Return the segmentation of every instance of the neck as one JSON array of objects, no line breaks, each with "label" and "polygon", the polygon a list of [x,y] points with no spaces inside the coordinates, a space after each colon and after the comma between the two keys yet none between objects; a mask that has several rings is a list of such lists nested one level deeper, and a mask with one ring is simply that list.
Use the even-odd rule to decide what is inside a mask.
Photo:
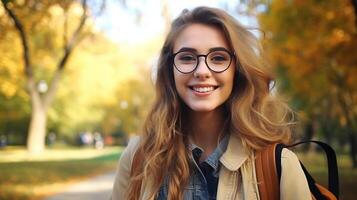
[{"label": "neck", "polygon": [[220,138],[223,133],[225,127],[225,121],[227,116],[224,116],[224,111],[222,107],[220,107],[213,111],[209,112],[197,112],[191,111],[189,116],[191,138],[195,144],[201,147],[205,152],[205,154],[210,154],[216,147]]}]

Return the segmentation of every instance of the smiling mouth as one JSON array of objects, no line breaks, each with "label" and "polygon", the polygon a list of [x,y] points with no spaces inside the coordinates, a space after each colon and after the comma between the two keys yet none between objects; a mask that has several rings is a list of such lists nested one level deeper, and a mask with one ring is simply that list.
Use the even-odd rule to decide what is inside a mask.
[{"label": "smiling mouth", "polygon": [[213,91],[219,87],[217,86],[203,86],[205,87],[199,86],[190,86],[189,88],[194,91],[200,93],[207,93]]}]

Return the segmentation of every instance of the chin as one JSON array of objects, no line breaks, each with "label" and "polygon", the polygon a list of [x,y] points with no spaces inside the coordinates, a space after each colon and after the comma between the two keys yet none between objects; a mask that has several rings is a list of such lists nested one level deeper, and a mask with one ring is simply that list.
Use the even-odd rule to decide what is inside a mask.
[{"label": "chin", "polygon": [[192,111],[199,112],[207,112],[214,111],[217,107],[218,106],[206,105],[188,105],[188,106]]}]

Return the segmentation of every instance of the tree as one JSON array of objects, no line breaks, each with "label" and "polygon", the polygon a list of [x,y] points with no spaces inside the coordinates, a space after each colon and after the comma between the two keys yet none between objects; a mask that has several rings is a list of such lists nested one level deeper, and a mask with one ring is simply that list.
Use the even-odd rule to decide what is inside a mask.
[{"label": "tree", "polygon": [[[34,153],[40,153],[44,148],[47,117],[48,110],[55,96],[60,78],[72,52],[80,40],[88,17],[87,7],[87,0],[82,0],[80,5],[75,1],[50,1],[42,2],[29,0],[27,1],[18,1],[2,0],[1,2],[8,16],[12,21],[15,28],[19,35],[22,48],[22,58],[26,81],[27,90],[29,94],[31,102],[31,117],[27,141],[27,147],[29,152]],[[51,79],[47,92],[41,94],[37,87],[36,78],[36,74],[34,70],[35,66],[40,64],[34,62],[33,53],[37,50],[32,48],[38,41],[35,36],[36,26],[42,23],[48,22],[52,15],[53,8],[63,11],[64,19],[62,34],[63,42],[61,56],[56,55],[58,61],[56,65],[56,69]],[[68,12],[74,7],[81,12],[77,19],[77,25],[70,27],[69,24]],[[55,41],[51,41],[50,35],[48,35],[47,40],[51,44],[43,44],[45,45],[50,45]],[[69,29],[71,29],[73,33],[69,34]],[[27,23],[23,22],[28,19]]]},{"label": "tree", "polygon": [[[68,139],[70,139],[80,132],[87,131],[102,131],[101,123],[107,112],[118,114],[113,112],[118,105],[122,95],[116,95],[116,92],[134,78],[142,74],[142,65],[138,65],[134,61],[139,60],[143,56],[147,59],[147,55],[142,55],[139,46],[131,51],[124,45],[119,46],[108,39],[99,33],[93,35],[84,39],[73,54],[71,60],[66,69],[66,76],[63,77],[61,84],[58,89],[57,95],[49,114],[49,120],[48,129],[52,130]],[[109,111],[105,110],[109,104],[114,106]],[[142,90],[136,89],[128,91],[134,93]],[[145,54],[149,51],[146,49]]]},{"label": "tree", "polygon": [[293,105],[304,111],[309,121],[318,121],[321,130],[325,137],[341,137],[338,131],[346,131],[350,142],[350,153],[353,166],[357,168],[357,147],[356,143],[357,129],[357,110],[356,106],[357,96],[357,57],[352,53],[357,51],[357,36],[356,15],[355,1],[341,1],[337,0],[325,1],[292,1],[276,0],[266,5],[266,9],[259,17],[260,24],[265,33],[264,43],[273,63],[276,67],[282,81],[281,88],[293,97]]}]

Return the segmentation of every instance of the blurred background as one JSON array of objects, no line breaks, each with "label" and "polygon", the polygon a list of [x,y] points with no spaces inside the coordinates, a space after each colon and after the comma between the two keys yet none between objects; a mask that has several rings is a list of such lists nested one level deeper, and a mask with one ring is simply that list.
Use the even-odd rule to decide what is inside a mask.
[{"label": "blurred background", "polygon": [[[170,23],[183,9],[204,5],[224,9],[252,31],[260,40],[277,75],[276,88],[296,112],[297,124],[294,129],[295,140],[315,139],[327,142],[333,146],[337,153],[340,175],[341,199],[354,199],[357,194],[354,188],[357,183],[357,38],[357,0],[351,0],[215,0],[80,0],[1,0],[0,13],[0,199],[41,199],[58,192],[70,184],[114,169],[121,152],[129,138],[139,132],[155,94],[153,89],[157,57]],[[317,180],[324,184],[327,180],[327,166],[322,153],[312,145],[299,149],[299,156]]]}]

